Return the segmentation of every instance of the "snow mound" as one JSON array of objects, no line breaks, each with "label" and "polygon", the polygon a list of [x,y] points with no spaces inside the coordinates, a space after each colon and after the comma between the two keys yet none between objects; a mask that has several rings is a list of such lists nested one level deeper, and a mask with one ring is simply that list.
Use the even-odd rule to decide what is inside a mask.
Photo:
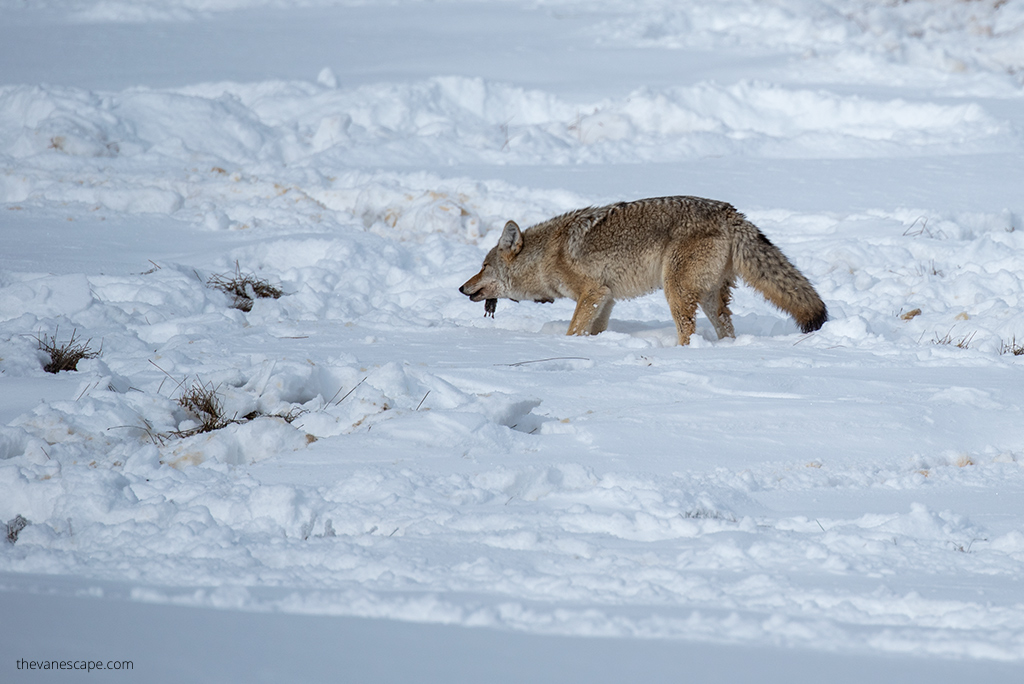
[{"label": "snow mound", "polygon": [[[1022,2],[825,0],[576,3],[556,0],[509,12],[474,3],[474,17],[526,18],[510,35],[553,45],[564,38],[586,58],[550,75],[543,50],[518,83],[437,55],[439,68],[413,69],[399,54],[385,77],[361,62],[304,67],[286,80],[231,81],[231,64],[213,64],[185,87],[91,90],[70,85],[0,85],[0,522],[19,527],[0,543],[0,578],[9,586],[70,586],[92,596],[111,586],[135,600],[235,609],[376,617],[551,634],[670,639],[1013,662],[1024,660],[1022,405],[1024,237],[1019,189]],[[524,227],[569,210],[653,193],[705,193],[737,204],[812,282],[831,312],[829,322],[809,336],[742,283],[731,304],[737,337],[720,341],[703,315],[688,348],[679,348],[672,316],[661,292],[616,304],[607,332],[586,339],[565,336],[575,303],[502,302],[494,319],[459,293],[511,218]],[[137,22],[120,36],[161,41],[166,21],[202,22],[220,11],[308,30],[314,14],[287,0],[74,0],[31,7],[0,0],[0,8],[32,26],[101,36],[111,22]],[[93,350],[75,369],[51,375],[41,340],[75,337]],[[464,29],[465,6],[440,2],[420,34]],[[244,302],[221,286],[235,274],[268,284],[278,296],[261,298],[250,282]],[[611,50],[623,69],[613,89],[587,58]],[[655,77],[643,72],[653,53],[669,66]],[[146,83],[126,63],[124,83]]]},{"label": "snow mound", "polygon": [[692,48],[741,47],[765,52],[786,51],[799,56],[808,75],[860,82],[909,83],[922,78],[937,84],[943,76],[963,74],[967,72],[1000,75],[992,86],[1005,93],[1024,63],[1024,6],[1019,2],[974,2],[913,0],[899,3],[879,3],[860,0],[789,0],[671,3],[655,0],[642,4],[644,11],[624,13],[593,28],[592,33],[608,43],[663,48]]}]

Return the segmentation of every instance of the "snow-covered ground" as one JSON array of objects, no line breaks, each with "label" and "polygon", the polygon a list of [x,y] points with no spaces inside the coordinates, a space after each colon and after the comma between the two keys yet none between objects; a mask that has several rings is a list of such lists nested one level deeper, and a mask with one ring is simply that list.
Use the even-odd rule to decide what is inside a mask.
[{"label": "snow-covered ground", "polygon": [[[816,671],[888,681],[1015,681],[1024,671],[1024,373],[1024,142],[1024,1],[713,0],[442,2],[0,0],[0,523],[12,522],[12,542],[0,540],[0,604],[12,638],[0,640],[0,672],[29,680],[16,659],[126,658],[143,681],[287,681],[338,681],[336,664],[358,681],[620,681],[643,668],[656,681],[683,670],[727,680],[814,681]],[[746,287],[736,291],[736,339],[719,341],[703,317],[689,348],[681,348],[662,293],[617,304],[608,331],[590,339],[564,336],[574,305],[500,302],[494,320],[458,293],[510,217],[524,226],[581,206],[665,194],[693,194],[733,202],[788,254],[821,293],[832,319],[810,336]],[[210,282],[236,273],[261,277],[284,293],[241,310]],[[40,341],[74,336],[96,353],[73,372],[45,373]],[[179,400],[194,388],[216,396],[228,424],[206,433]]]}]

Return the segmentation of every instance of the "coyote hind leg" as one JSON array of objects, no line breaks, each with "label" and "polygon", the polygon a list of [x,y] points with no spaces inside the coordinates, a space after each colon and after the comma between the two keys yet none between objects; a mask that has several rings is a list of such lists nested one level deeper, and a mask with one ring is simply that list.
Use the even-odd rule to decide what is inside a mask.
[{"label": "coyote hind leg", "polygon": [[698,297],[695,292],[666,281],[665,288],[665,294],[669,304],[670,310],[676,326],[680,345],[685,346],[689,344],[690,338],[695,332],[695,315],[698,304]]},{"label": "coyote hind leg", "polygon": [[725,278],[719,287],[707,293],[701,301],[701,308],[712,324],[715,329],[719,339],[727,338],[734,338],[735,334],[731,318],[731,312],[728,306],[731,299],[731,291],[733,284],[729,278]]},{"label": "coyote hind leg", "polygon": [[677,328],[680,344],[686,346],[696,329],[694,317],[699,303],[712,322],[720,338],[724,336],[732,336],[732,328],[728,305],[729,297],[727,271],[728,253],[721,241],[713,237],[690,240],[676,246],[665,261],[663,267],[664,292]]}]

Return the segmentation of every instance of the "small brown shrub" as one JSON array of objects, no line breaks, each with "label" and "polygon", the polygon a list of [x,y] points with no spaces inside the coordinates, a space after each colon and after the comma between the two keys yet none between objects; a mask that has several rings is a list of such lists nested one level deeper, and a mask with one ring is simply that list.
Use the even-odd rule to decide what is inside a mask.
[{"label": "small brown shrub", "polygon": [[1017,343],[1015,335],[1010,342],[1002,342],[1000,350],[1000,354],[1011,354],[1015,356],[1019,356],[1024,355],[1024,343]]},{"label": "small brown shrub", "polygon": [[234,274],[214,274],[206,282],[207,286],[220,290],[234,297],[233,307],[246,312],[251,311],[255,298],[268,298],[277,299],[281,297],[283,293],[281,289],[270,284],[267,280],[259,278],[253,274],[243,274],[237,261]]},{"label": "small brown shrub", "polygon": [[18,537],[22,530],[31,523],[19,513],[12,519],[6,523],[6,538],[8,542],[12,544],[16,543]]},{"label": "small brown shrub", "polygon": [[186,437],[198,434],[211,432],[238,421],[231,419],[227,419],[224,415],[223,405],[214,385],[197,380],[187,389],[181,395],[178,400],[179,405],[193,415],[199,422],[198,426],[182,431],[171,433],[179,437]]},{"label": "small brown shrub", "polygon": [[64,343],[57,343],[57,331],[49,337],[43,336],[36,336],[40,349],[50,356],[50,362],[45,364],[43,368],[46,372],[55,374],[61,371],[77,371],[77,363],[83,359],[95,358],[99,356],[99,351],[92,350],[89,346],[91,339],[83,343],[76,339],[77,330],[74,330],[70,339]]}]

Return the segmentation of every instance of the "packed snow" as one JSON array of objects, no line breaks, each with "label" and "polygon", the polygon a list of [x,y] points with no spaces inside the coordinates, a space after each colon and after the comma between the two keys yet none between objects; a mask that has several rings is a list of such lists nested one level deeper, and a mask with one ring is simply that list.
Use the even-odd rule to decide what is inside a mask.
[{"label": "packed snow", "polygon": [[[0,590],[202,608],[387,619],[548,636],[650,639],[774,649],[969,661],[980,668],[1024,661],[1024,229],[1024,2],[807,0],[664,2],[350,3],[242,0],[3,2],[7,37],[79,31],[86,39],[126,23],[160,44],[196,27],[271,18],[292,41],[273,49],[304,55],[303,29],[336,25],[352,61],[282,62],[286,75],[167,84],[148,57],[132,72],[133,43],[126,40],[116,88],[23,80],[31,61],[0,72],[0,521],[11,525],[0,549]],[[699,194],[734,203],[802,270],[828,304],[830,322],[809,336],[747,287],[734,300],[735,339],[719,340],[703,316],[689,347],[681,347],[662,293],[616,304],[608,331],[594,337],[565,337],[574,304],[500,301],[494,319],[458,292],[511,218],[524,227],[571,209],[658,194]],[[350,18],[396,28],[437,70],[424,76],[400,55],[378,67],[401,75],[377,81]],[[45,345],[73,338],[89,351],[73,371],[47,374]],[[242,35],[233,61],[207,69],[242,74],[261,36]],[[189,393],[210,397],[222,417],[209,429]],[[510,33],[533,54],[503,40],[485,57],[488,36]],[[424,40],[434,31],[463,39],[451,48]],[[236,295],[216,284],[248,276],[254,279]],[[278,289],[280,297],[259,297],[252,281]]]}]

